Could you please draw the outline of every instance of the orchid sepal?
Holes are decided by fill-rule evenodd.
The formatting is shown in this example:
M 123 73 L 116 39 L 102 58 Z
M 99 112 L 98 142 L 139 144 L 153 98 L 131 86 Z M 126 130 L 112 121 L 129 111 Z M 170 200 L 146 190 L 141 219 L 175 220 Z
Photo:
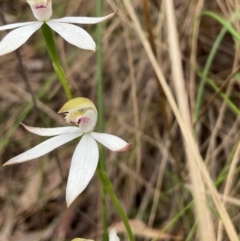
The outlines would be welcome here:
M 24 162 L 32 160 L 40 157 L 50 152 L 60 146 L 82 135 L 82 133 L 78 132 L 80 133 L 73 133 L 56 136 L 49 139 L 43 142 L 23 153 L 18 155 L 19 156 L 14 157 L 6 162 L 3 166 L 15 164 Z
M 20 124 L 28 131 L 34 134 L 41 136 L 52 136 L 61 135 L 65 134 L 78 133 L 80 132 L 78 127 L 72 126 L 60 127 L 52 128 L 48 128 L 34 127 L 28 126 L 22 123 Z M 83 134 L 82 132 L 81 134 Z
M 114 135 L 103 133 L 91 132 L 91 136 L 96 140 L 109 149 L 109 150 L 117 152 L 123 152 L 128 151 L 131 146 L 131 143 L 128 143 L 119 137 L 118 137 Z
M 79 17 L 75 16 L 69 17 L 65 17 L 57 19 L 51 19 L 51 21 L 53 21 L 65 23 L 82 24 L 95 24 L 100 23 L 111 18 L 118 13 L 118 10 L 110 14 L 103 17 Z
M 97 144 L 94 138 L 90 134 L 85 134 L 81 139 L 74 152 L 73 155 L 70 168 L 69 173 L 66 190 L 66 198 L 67 206 L 69 207 L 71 203 L 75 200 L 78 195 L 83 192 L 95 173 L 97 167 L 99 156 L 99 152 Z

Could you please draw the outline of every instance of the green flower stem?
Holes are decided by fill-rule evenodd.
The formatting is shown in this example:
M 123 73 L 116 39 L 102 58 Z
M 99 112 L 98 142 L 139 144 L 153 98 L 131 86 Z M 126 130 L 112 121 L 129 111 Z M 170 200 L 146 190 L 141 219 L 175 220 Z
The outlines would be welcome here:
M 98 119 L 99 131 L 102 132 L 104 131 L 104 114 L 103 95 L 103 73 L 102 68 L 103 70 L 102 57 L 102 24 L 98 24 L 97 27 L 96 31 L 97 37 L 97 49 L 96 53 L 97 57 L 97 89 L 98 109 Z M 96 12 L 97 16 L 101 16 L 102 14 L 102 2 L 103 1 L 99 0 L 96 3 Z M 102 166 L 105 167 L 105 164 Z
M 129 224 L 128 219 L 113 189 L 111 182 L 108 177 L 106 173 L 102 170 L 101 169 L 100 165 L 99 165 L 97 170 L 99 178 L 106 191 L 110 197 L 124 224 L 130 241 L 134 241 L 134 237 Z
M 101 209 L 102 215 L 102 231 L 103 229 L 102 237 L 102 241 L 108 241 L 108 215 L 107 208 L 106 197 L 107 195 L 105 187 L 103 183 L 101 181 L 102 186 L 101 187 L 101 194 L 102 210 Z M 100 148 L 100 156 L 98 165 L 97 170 L 104 170 L 104 168 L 102 166 L 102 161 L 101 163 L 102 158 L 101 151 L 103 151 L 103 148 Z M 98 176 L 99 178 L 99 175 Z
M 103 93 L 103 73 L 102 68 L 103 70 L 102 57 L 102 24 L 98 24 L 96 29 L 97 41 L 97 49 L 96 53 L 97 61 L 97 91 L 98 119 L 98 128 L 100 132 L 104 132 L 104 114 Z M 108 217 L 106 199 L 106 192 L 103 186 L 101 191 L 102 207 L 102 221 L 103 229 L 102 240 L 104 241 L 108 241 L 108 229 L 107 231 L 108 223 Z M 105 153 L 103 148 L 101 146 L 100 151 L 100 156 L 99 160 L 100 164 L 104 171 L 106 171 L 105 157 Z M 102 16 L 102 0 L 98 0 L 96 3 L 96 15 L 98 16 Z
M 45 23 L 44 23 L 41 28 L 42 32 L 47 48 L 48 52 L 52 62 L 54 70 L 58 77 L 63 87 L 65 92 L 68 99 L 68 100 L 72 99 L 71 89 L 70 88 L 69 84 L 62 67 L 60 62 L 56 46 L 53 35 L 52 31 L 49 26 Z

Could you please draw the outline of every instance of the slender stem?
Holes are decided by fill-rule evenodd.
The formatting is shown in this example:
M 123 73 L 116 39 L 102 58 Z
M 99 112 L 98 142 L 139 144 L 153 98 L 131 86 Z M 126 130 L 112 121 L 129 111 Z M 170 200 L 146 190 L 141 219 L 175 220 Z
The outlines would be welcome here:
M 170 220 L 164 228 L 162 228 L 160 232 L 156 235 L 155 236 L 151 241 L 158 241 L 163 233 L 170 229 L 171 228 L 172 228 L 175 223 L 187 212 L 191 209 L 193 205 L 193 201 L 192 201 L 186 206 L 177 214 Z
M 204 90 L 205 85 L 208 74 L 214 58 L 221 42 L 228 30 L 232 35 L 234 37 L 239 41 L 240 41 L 240 37 L 239 33 L 235 30 L 231 24 L 231 22 L 235 20 L 239 15 L 240 7 L 238 7 L 233 13 L 230 18 L 230 20 L 225 20 L 218 15 L 212 12 L 208 11 L 204 11 L 202 14 L 203 17 L 205 15 L 213 18 L 223 25 L 223 27 L 217 38 L 214 43 L 207 60 L 203 72 L 200 84 L 198 90 L 196 101 L 196 106 L 194 116 L 194 122 L 195 124 L 198 120 L 200 112 Z
M 51 59 L 53 66 L 54 69 L 63 87 L 67 97 L 69 100 L 73 98 L 72 97 L 70 86 L 64 72 L 60 62 L 56 46 L 53 35 L 52 31 L 49 26 L 45 23 L 44 23 L 41 28 L 44 39 L 48 50 L 49 55 Z
M 202 99 L 204 91 L 204 89 L 208 74 L 214 58 L 216 54 L 218 48 L 223 38 L 227 31 L 227 29 L 225 28 L 223 28 L 215 41 L 213 46 L 207 59 L 206 64 L 204 68 L 200 84 L 198 88 L 197 96 L 196 101 L 196 106 L 194 116 L 194 123 L 196 123 L 198 121 L 199 115 L 201 109 Z
M 103 228 L 102 239 L 104 241 L 108 241 L 108 216 L 106 200 L 106 191 L 103 183 L 102 182 L 101 193 L 102 208 L 101 213 L 102 211 L 102 230 Z M 104 170 L 102 166 L 101 165 L 101 161 L 99 161 L 97 170 Z M 102 160 L 102 157 L 100 152 L 100 160 Z M 100 150 L 101 152 L 101 149 Z
M 104 132 L 104 114 L 103 93 L 103 73 L 102 68 L 103 70 L 102 57 L 102 24 L 98 24 L 97 27 L 96 31 L 97 37 L 97 53 L 96 51 L 97 59 L 97 88 L 98 110 L 98 128 L 100 132 Z M 107 231 L 108 223 L 108 216 L 106 202 L 106 192 L 103 186 L 102 189 L 102 193 L 101 191 L 102 201 L 102 217 L 103 231 L 102 240 L 104 241 L 108 241 L 108 229 Z M 103 169 L 104 170 L 106 170 L 105 159 L 105 154 L 103 149 L 101 146 L 100 151 L 100 158 L 99 163 Z M 102 16 L 102 0 L 98 0 L 96 3 L 96 15 L 98 16 Z
M 105 172 L 99 168 L 97 170 L 99 178 L 106 191 L 110 197 L 113 203 L 121 218 L 124 224 L 130 241 L 134 241 L 134 237 L 129 224 L 128 219 L 114 191 L 110 180 Z
M 98 24 L 96 34 L 97 32 L 97 53 L 96 51 L 97 57 L 97 88 L 98 108 L 98 119 L 99 131 L 102 132 L 104 131 L 104 120 L 103 116 L 104 116 L 103 96 L 103 75 L 102 68 L 103 70 L 102 57 L 102 25 L 100 24 Z M 97 16 L 101 16 L 102 14 L 102 1 L 100 0 L 98 0 L 96 3 Z
M 222 17 L 215 13 L 210 11 L 205 11 L 201 14 L 204 15 L 211 17 L 220 23 L 223 27 L 227 29 L 234 38 L 239 42 L 240 42 L 240 35 L 234 28 L 231 23 L 231 22 L 228 21 L 222 18 Z M 236 16 L 236 12 L 238 15 L 239 13 L 240 8 L 237 8 L 232 15 L 231 21 L 232 20 L 234 20 L 237 15 Z
M 200 73 L 201 72 L 197 70 L 198 75 L 202 78 L 204 77 L 205 78 L 204 81 L 208 83 L 216 92 L 217 95 L 218 93 L 227 104 L 232 111 L 238 116 L 240 116 L 240 110 L 229 98 L 222 90 L 220 86 L 219 88 L 216 83 L 212 79 L 207 77 Z
M 19 48 L 18 50 L 17 48 L 15 52 L 18 60 L 20 71 L 19 70 L 20 74 L 21 74 L 26 86 L 26 90 L 28 91 L 31 96 L 35 111 L 39 114 L 42 121 L 45 122 L 44 118 L 42 116 L 42 112 L 40 111 L 39 110 L 36 99 L 33 93 L 32 87 L 31 86 L 23 64 L 20 52 Z M 7 25 L 7 22 L 3 14 L 1 12 L 0 14 L 0 18 L 3 24 L 6 25 Z

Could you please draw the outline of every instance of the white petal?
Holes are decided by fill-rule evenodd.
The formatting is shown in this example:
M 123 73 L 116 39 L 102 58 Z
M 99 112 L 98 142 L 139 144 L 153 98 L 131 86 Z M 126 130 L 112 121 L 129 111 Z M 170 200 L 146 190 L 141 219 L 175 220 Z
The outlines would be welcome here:
M 42 23 L 40 22 L 34 22 L 32 24 L 18 28 L 12 31 L 5 36 L 0 43 L 0 56 L 11 52 L 17 49 L 18 48 L 28 40 L 33 33 L 41 27 Z
M 97 144 L 95 140 L 89 134 L 85 134 L 82 138 L 77 146 L 73 155 L 70 169 L 68 179 L 66 191 L 66 197 L 67 205 L 69 206 L 75 199 L 86 187 L 90 181 L 97 167 L 99 157 L 99 153 Z
M 116 10 L 115 12 L 106 16 L 102 17 L 66 17 L 57 19 L 53 19 L 50 21 L 54 21 L 67 23 L 84 24 L 95 24 L 106 20 L 114 16 L 117 12 Z
M 45 141 L 27 151 L 11 159 L 4 164 L 4 166 L 13 164 L 25 162 L 39 157 L 44 155 L 50 152 L 60 146 L 80 136 L 80 134 L 78 133 L 74 133 L 72 134 L 68 134 L 57 136 L 56 136 Z
M 119 237 L 117 235 L 116 229 L 114 228 L 112 228 L 109 233 L 109 241 L 120 241 Z
M 30 22 L 16 23 L 9 24 L 2 26 L 0 26 L 0 31 L 12 29 L 24 26 L 34 24 L 32 23 L 36 23 L 36 21 L 32 22 Z
M 50 20 L 51 21 L 46 22 L 49 26 L 51 28 L 64 38 L 65 40 L 74 45 L 80 48 L 84 49 L 93 50 L 95 51 L 96 45 L 91 36 L 83 29 L 77 26 L 70 24 L 66 23 L 62 23 Z
M 47 128 L 31 127 L 24 124 L 22 124 L 25 129 L 30 132 L 40 136 L 51 136 L 67 134 L 76 133 L 81 133 L 79 128 L 74 126 L 61 127 L 53 128 Z
M 103 133 L 99 133 L 93 132 L 89 134 L 91 134 L 93 138 L 102 144 L 109 149 L 113 151 L 116 151 L 121 152 L 126 151 L 130 148 L 131 144 L 116 136 L 108 134 Z

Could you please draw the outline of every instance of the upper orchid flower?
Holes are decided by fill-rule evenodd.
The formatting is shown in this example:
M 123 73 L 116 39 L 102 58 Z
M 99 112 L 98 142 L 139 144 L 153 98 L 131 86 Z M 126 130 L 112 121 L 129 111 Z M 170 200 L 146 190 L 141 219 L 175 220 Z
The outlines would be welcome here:
M 82 49 L 95 50 L 96 45 L 91 36 L 83 29 L 70 23 L 79 24 L 95 24 L 103 21 L 112 17 L 116 12 L 115 12 L 104 17 L 67 17 L 56 19 L 50 19 L 52 15 L 52 4 L 51 0 L 27 0 L 32 10 L 34 17 L 39 21 L 32 22 L 16 23 L 12 24 L 8 24 L 4 26 L 0 26 L 0 31 L 12 29 L 17 28 L 5 36 L 0 43 L 0 56 L 11 52 L 15 50 L 25 43 L 35 31 L 36 31 L 45 23 L 53 30 L 63 37 L 68 42 Z
M 86 98 L 80 97 L 81 98 L 76 98 L 69 101 L 59 110 L 59 113 L 66 113 L 65 119 L 67 123 L 79 125 L 78 127 L 74 126 L 51 128 L 40 128 L 23 125 L 28 131 L 41 136 L 55 136 L 43 142 L 31 149 L 11 159 L 4 164 L 5 165 L 20 163 L 34 159 L 44 155 L 50 152 L 56 148 L 78 137 L 82 136 L 82 137 L 73 154 L 71 165 L 69 173 L 66 191 L 66 199 L 68 207 L 75 199 L 86 187 L 94 174 L 97 167 L 99 156 L 99 152 L 96 140 L 111 150 L 120 152 L 128 150 L 131 145 L 118 137 L 113 135 L 93 132 L 95 126 L 97 121 L 97 111 L 93 102 Z

